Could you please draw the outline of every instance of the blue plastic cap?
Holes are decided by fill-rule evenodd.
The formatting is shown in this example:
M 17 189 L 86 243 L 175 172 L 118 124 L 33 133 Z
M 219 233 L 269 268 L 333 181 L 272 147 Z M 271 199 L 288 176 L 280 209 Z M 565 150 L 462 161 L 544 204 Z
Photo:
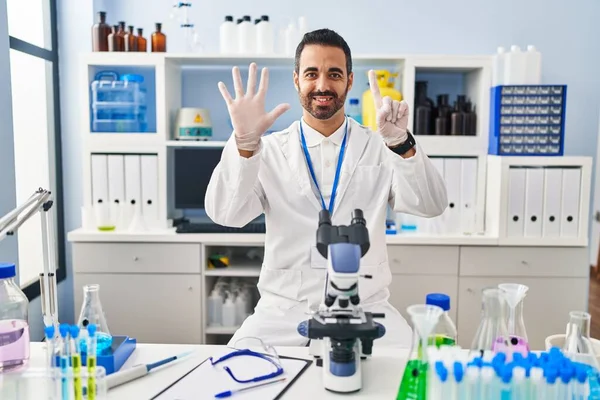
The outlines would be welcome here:
M 121 80 L 124 81 L 135 82 L 142 83 L 144 80 L 143 76 L 136 74 L 125 74 L 121 76 Z
M 464 374 L 464 369 L 462 363 L 458 362 L 456 362 L 455 361 L 453 371 L 454 369 L 454 374 L 456 382 L 459 383 L 462 381 Z
M 506 360 L 506 354 L 504 353 L 497 353 L 494 357 L 492 361 L 493 364 L 500 363 L 500 364 L 504 364 Z
M 449 311 L 450 309 L 450 298 L 448 295 L 440 293 L 431 293 L 426 296 L 426 304 L 439 306 L 441 308 L 445 311 Z
M 14 263 L 0 263 L 0 279 L 4 279 L 13 278 L 16 276 L 16 267 Z
M 96 336 L 95 335 L 97 330 L 97 326 L 94 324 L 90 324 L 87 326 L 87 330 L 90 337 Z
M 521 353 L 514 353 L 513 356 L 513 362 L 519 364 L 524 363 L 525 359 Z
M 510 382 L 512 378 L 513 370 L 510 366 L 506 365 L 501 371 L 501 378 L 502 380 L 505 384 L 510 383 Z
M 444 365 L 442 361 L 437 361 L 435 365 L 435 369 L 438 376 L 441 381 L 444 382 L 447 380 L 448 376 L 448 371 Z
M 45 327 L 44 331 L 45 333 L 46 338 L 54 338 L 55 334 L 55 327 L 52 325 Z
M 579 383 L 585 383 L 585 382 L 587 378 L 587 371 L 582 367 L 577 367 L 576 370 L 576 376 Z
M 359 104 L 359 100 L 355 98 L 353 98 L 349 100 L 350 104 L 353 105 L 357 105 Z
M 69 332 L 69 325 L 67 324 L 60 324 L 59 329 L 60 334 L 62 338 L 66 338 Z
M 562 382 L 566 384 L 568 384 L 573 376 L 570 368 L 564 368 L 560 370 L 560 377 Z
M 80 328 L 76 325 L 72 325 L 70 328 L 71 337 L 76 338 L 78 337 L 80 332 Z

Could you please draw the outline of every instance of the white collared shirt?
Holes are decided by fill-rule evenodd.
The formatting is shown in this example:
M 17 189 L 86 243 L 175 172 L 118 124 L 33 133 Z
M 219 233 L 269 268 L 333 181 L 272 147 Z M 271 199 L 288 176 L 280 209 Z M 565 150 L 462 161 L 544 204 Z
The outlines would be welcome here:
M 311 127 L 302 119 L 302 127 L 315 174 L 320 189 L 325 202 L 325 206 L 329 208 L 329 202 L 331 197 L 336 170 L 339 155 L 347 121 L 346 121 L 330 136 L 326 137 Z M 315 195 L 320 203 L 320 198 L 317 189 L 312 182 L 312 178 L 310 178 Z

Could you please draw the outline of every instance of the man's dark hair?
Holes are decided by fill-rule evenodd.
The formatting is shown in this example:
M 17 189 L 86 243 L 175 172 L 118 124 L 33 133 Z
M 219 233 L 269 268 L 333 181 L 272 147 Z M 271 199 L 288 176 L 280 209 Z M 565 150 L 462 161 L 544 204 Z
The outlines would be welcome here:
M 317 45 L 334 47 L 342 49 L 346 57 L 346 67 L 348 76 L 352 71 L 352 64 L 351 51 L 347 43 L 339 34 L 332 30 L 328 29 L 319 29 L 305 34 L 297 47 L 295 55 L 295 69 L 296 73 L 299 73 L 299 68 L 301 53 L 306 45 Z

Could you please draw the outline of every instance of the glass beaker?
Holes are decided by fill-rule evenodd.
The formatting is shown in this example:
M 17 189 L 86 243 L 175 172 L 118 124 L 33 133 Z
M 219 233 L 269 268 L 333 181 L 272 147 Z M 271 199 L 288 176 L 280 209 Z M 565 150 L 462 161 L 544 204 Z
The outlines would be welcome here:
M 427 356 L 427 345 L 428 339 L 444 311 L 441 307 L 434 305 L 411 305 L 407 309 L 413 323 L 413 341 L 412 345 L 411 356 L 406 365 L 396 400 L 426 400 L 427 376 L 428 367 Z
M 470 350 L 479 352 L 482 357 L 485 351 L 500 352 L 508 352 L 510 349 L 510 344 L 504 311 L 505 303 L 504 292 L 498 288 L 486 288 L 482 290 L 482 313 L 481 320 Z
M 82 353 L 86 351 L 84 332 L 87 332 L 87 326 L 90 324 L 95 324 L 97 328 L 97 354 L 102 354 L 108 349 L 109 349 L 112 343 L 112 339 L 101 304 L 99 291 L 100 287 L 98 284 L 90 284 L 83 287 L 84 296 L 81 310 L 78 321 L 78 324 L 81 329 L 82 337 L 81 343 L 82 349 Z
M 508 308 L 507 331 L 513 350 L 525 355 L 530 351 L 523 315 L 523 307 L 524 299 L 529 288 L 523 284 L 505 283 L 497 286 L 504 292 L 504 297 Z

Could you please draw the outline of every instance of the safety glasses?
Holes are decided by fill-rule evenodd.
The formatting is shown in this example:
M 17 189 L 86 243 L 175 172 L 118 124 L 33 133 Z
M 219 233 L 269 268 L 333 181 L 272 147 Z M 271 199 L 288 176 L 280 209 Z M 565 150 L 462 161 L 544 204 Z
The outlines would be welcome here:
M 259 358 L 270 364 L 273 368 L 267 368 L 272 371 L 255 377 L 241 376 L 242 374 L 235 375 L 229 366 L 222 367 L 236 383 L 248 383 L 264 381 L 271 379 L 283 374 L 283 369 L 278 355 L 275 349 L 271 346 L 267 345 L 258 338 L 243 338 L 237 341 L 234 346 L 237 350 L 227 354 L 215 360 L 213 357 L 209 357 L 212 366 L 224 362 L 233 358 L 247 356 Z

